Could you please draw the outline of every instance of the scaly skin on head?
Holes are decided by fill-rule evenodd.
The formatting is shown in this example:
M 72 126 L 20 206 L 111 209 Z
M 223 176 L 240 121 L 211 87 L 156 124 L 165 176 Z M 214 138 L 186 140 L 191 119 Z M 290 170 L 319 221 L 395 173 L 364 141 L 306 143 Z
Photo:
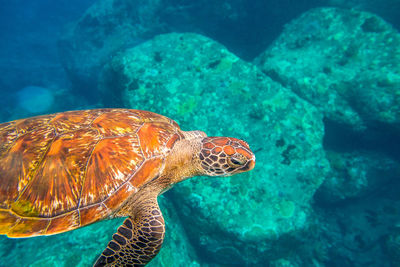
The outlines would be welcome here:
M 193 176 L 207 175 L 208 176 L 229 176 L 235 174 L 252 170 L 255 165 L 255 155 L 250 149 L 247 143 L 239 139 L 227 137 L 197 137 L 189 140 L 185 139 L 178 141 L 169 155 L 166 160 L 165 169 L 162 175 L 169 180 L 171 185 Z
M 245 141 L 234 138 L 226 137 L 207 137 L 202 140 L 202 148 L 199 155 L 200 163 L 201 166 L 204 171 L 204 175 L 215 176 L 227 176 L 252 170 L 255 165 L 255 156 Z

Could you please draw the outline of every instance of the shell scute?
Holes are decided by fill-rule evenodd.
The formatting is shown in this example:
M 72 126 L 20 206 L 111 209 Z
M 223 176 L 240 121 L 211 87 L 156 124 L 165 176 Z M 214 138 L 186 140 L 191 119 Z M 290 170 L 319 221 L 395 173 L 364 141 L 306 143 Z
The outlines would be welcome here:
M 129 195 L 134 194 L 142 186 L 159 175 L 164 167 L 164 158 L 176 141 L 182 138 L 177 123 L 168 118 L 151 112 L 136 110 L 112 109 L 97 109 L 99 110 L 74 111 L 26 119 L 0 124 L 0 233 L 13 237 L 23 237 L 64 232 L 100 220 L 113 214 Z
M 75 211 L 70 212 L 57 217 L 51 219 L 45 231 L 45 234 L 52 235 L 50 234 L 55 234 L 60 232 L 64 229 L 71 229 L 71 230 L 79 227 L 80 225 L 79 217 L 79 213 L 76 209 Z
M 123 183 L 127 181 L 127 177 L 136 171 L 136 170 L 144 160 L 142 153 L 139 146 L 135 134 L 112 138 L 102 139 L 95 147 L 88 162 L 86 176 L 81 196 L 81 202 L 80 206 L 84 207 L 98 202 L 103 201 L 116 191 Z
M 55 135 L 53 130 L 45 127 L 37 128 L 36 135 L 27 135 L 29 134 L 22 135 L 13 142 L 13 146 L 11 146 L 6 154 L 0 157 L 0 176 L 1 180 L 0 187 L 0 204 L 2 208 L 8 208 L 12 202 L 14 202 L 25 187 L 32 179 L 36 172 L 38 167 Z
M 51 120 L 56 115 L 44 115 L 46 116 L 41 116 L 25 119 L 23 119 L 15 121 L 14 128 L 17 131 L 18 135 L 27 134 L 25 133 L 32 132 L 36 132 L 38 126 L 42 127 L 48 125 Z
M 166 144 L 166 148 L 168 149 L 171 149 L 177 140 L 179 140 L 182 138 L 177 134 L 173 134 L 175 135 L 172 135 Z
M 10 229 L 12 229 L 12 227 L 16 225 L 16 223 L 20 220 L 18 219 L 20 218 L 6 210 L 0 210 L 0 234 L 7 234 Z
M 120 111 L 108 112 L 101 115 L 94 120 L 91 127 L 98 129 L 101 134 L 106 137 L 111 136 L 115 136 L 124 135 L 130 133 L 134 133 L 138 128 L 143 123 L 140 117 L 133 113 L 124 111 Z
M 164 116 L 149 111 L 139 110 L 128 110 L 129 113 L 132 113 L 140 117 L 143 122 L 161 122 L 170 123 L 171 120 L 168 118 Z
M 129 196 L 138 191 L 138 189 L 128 182 L 127 182 L 121 186 L 116 192 L 110 195 L 104 202 L 104 204 L 108 209 L 113 210 L 117 208 L 121 203 L 121 199 L 127 199 Z
M 130 182 L 134 187 L 138 188 L 140 187 L 147 182 L 149 178 L 154 177 L 152 178 L 157 177 L 157 175 L 161 172 L 163 159 L 159 157 L 155 158 L 152 158 L 145 161 L 139 170 L 135 173 L 134 177 L 130 180 Z
M 26 237 L 34 235 L 39 235 L 44 234 L 45 230 L 51 221 L 48 219 L 26 218 L 22 218 L 8 231 L 7 236 L 16 238 L 19 237 Z
M 78 206 L 86 164 L 90 156 L 91 152 L 89 148 L 93 147 L 99 138 L 97 131 L 93 130 L 79 130 L 58 136 L 50 146 L 37 171 L 31 182 L 27 186 L 13 205 L 12 208 L 16 213 L 22 216 L 35 216 L 40 215 L 44 217 L 52 217 L 77 208 Z M 32 203 L 29 209 L 25 208 L 27 203 Z
M 85 127 L 89 127 L 92 122 L 105 111 L 101 110 L 88 110 L 86 111 L 71 111 L 57 114 L 56 116 L 49 121 L 49 124 L 52 125 L 57 132 L 59 134 L 64 132 L 77 130 Z
M 14 126 L 15 122 L 11 122 L 9 123 L 5 123 L 0 125 L 0 157 L 2 157 L 4 153 L 6 153 L 11 146 L 12 146 L 14 141 L 18 138 L 18 132 L 16 131 L 15 130 Z
M 79 209 L 80 215 L 80 219 L 81 225 L 86 225 L 97 221 L 110 215 L 111 214 L 111 210 L 106 207 L 103 203 L 99 203 L 88 207 L 81 208 Z
M 140 145 L 145 157 L 149 158 L 155 155 L 165 154 L 168 149 L 165 144 L 168 142 L 171 137 L 171 132 L 174 133 L 174 127 L 170 123 L 158 122 L 154 122 L 152 123 L 146 123 L 138 130 L 137 134 L 139 138 Z

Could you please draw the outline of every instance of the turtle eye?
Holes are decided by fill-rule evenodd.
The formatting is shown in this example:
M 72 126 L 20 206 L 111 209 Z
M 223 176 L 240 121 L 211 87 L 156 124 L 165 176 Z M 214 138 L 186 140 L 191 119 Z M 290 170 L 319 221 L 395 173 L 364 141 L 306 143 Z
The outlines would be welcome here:
M 230 157 L 228 161 L 231 165 L 235 167 L 237 166 L 241 166 L 245 164 L 246 162 L 243 158 L 234 156 L 233 156 L 231 157 Z

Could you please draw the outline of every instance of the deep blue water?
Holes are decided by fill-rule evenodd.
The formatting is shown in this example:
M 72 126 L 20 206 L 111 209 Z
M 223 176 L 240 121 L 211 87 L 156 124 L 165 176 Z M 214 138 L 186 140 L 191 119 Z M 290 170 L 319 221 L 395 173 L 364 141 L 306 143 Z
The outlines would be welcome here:
M 311 237 L 312 233 L 299 235 L 304 238 L 294 245 L 283 236 L 278 243 L 288 250 L 275 252 L 284 256 L 261 262 L 256 261 L 246 262 L 245 266 L 400 266 L 400 126 L 395 123 L 375 123 L 364 131 L 358 131 L 326 118 L 324 124 L 325 133 L 322 145 L 325 152 L 333 151 L 341 157 L 347 153 L 356 153 L 351 158 L 363 158 L 351 165 L 349 160 L 344 163 L 330 159 L 333 167 L 345 181 L 340 190 L 358 190 L 345 184 L 358 176 L 351 173 L 356 169 L 366 170 L 369 183 L 362 193 L 348 196 L 340 201 L 330 201 L 329 186 L 317 191 L 312 202 L 314 227 L 326 227 L 319 238 Z M 61 58 L 65 57 L 60 40 L 71 23 L 75 23 L 96 0 L 33 0 L 29 1 L 15 0 L 0 0 L 0 123 L 34 115 L 86 108 L 109 107 L 124 107 L 119 105 L 109 106 L 103 103 L 121 103 L 119 99 L 108 102 L 93 98 L 93 93 L 97 95 L 97 89 L 91 82 L 85 83 L 75 77 L 80 75 L 63 66 Z M 376 14 L 391 24 L 398 33 L 400 26 L 400 1 L 394 0 L 374 1 L 352 1 L 348 2 L 316 0 L 250 1 L 215 1 L 227 9 L 221 15 L 210 7 L 199 5 L 190 1 L 170 0 L 165 8 L 180 7 L 175 13 L 161 12 L 164 23 L 173 28 L 183 32 L 198 32 L 223 44 L 234 54 L 247 62 L 251 62 L 274 42 L 281 34 L 286 24 L 312 8 L 324 6 L 339 6 L 352 7 Z M 91 262 L 100 251 L 119 222 L 103 222 L 73 232 L 51 237 L 37 237 L 33 239 L 9 239 L 0 235 L 0 266 L 69 266 Z M 219 261 L 200 244 L 189 236 L 185 241 L 193 247 L 197 260 L 181 266 L 240 266 L 244 263 L 238 259 L 239 264 L 223 263 L 224 257 Z M 158 261 L 152 266 L 176 266 L 169 260 Z M 315 240 L 320 240 L 325 253 L 320 253 L 315 247 Z M 143 39 L 131 41 L 137 44 L 142 43 L 152 36 L 144 34 Z M 400 94 L 399 81 L 393 87 L 393 94 Z M 260 136 L 257 146 L 262 152 L 264 141 Z M 26 260 L 11 260 L 19 255 L 26 255 Z M 168 192 L 165 199 L 174 199 L 174 193 Z M 109 55 L 110 60 L 119 53 L 122 49 Z M 76 261 L 80 251 L 85 260 Z M 389 167 L 376 166 L 380 160 Z M 97 241 L 88 247 L 83 242 Z M 135 12 L 135 4 L 126 13 Z M 173 218 L 186 221 L 174 213 Z M 266 166 L 267 162 L 258 162 L 259 166 Z M 242 102 L 250 108 L 253 103 Z M 182 21 L 191 21 L 187 25 L 182 25 Z M 299 243 L 300 250 L 292 249 Z M 51 104 L 43 106 L 44 99 Z M 384 179 L 386 183 L 379 183 L 379 178 Z M 96 35 L 95 25 L 91 34 Z M 105 233 L 99 230 L 104 225 Z M 173 229 L 179 236 L 180 230 Z M 394 70 L 400 77 L 400 70 Z M 47 245 L 53 248 L 41 249 Z M 103 45 L 98 45 L 99 52 Z M 227 258 L 232 257 L 227 251 Z

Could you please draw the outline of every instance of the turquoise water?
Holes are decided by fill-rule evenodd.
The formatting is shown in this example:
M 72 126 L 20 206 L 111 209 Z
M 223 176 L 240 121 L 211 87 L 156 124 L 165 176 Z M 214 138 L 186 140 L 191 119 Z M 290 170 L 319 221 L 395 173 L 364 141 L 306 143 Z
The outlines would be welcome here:
M 166 235 L 162 250 L 148 266 L 400 266 L 400 164 L 400 22 L 397 18 L 400 1 L 386 0 L 379 5 L 369 0 L 335 1 L 236 1 L 139 1 L 112 0 L 102 1 L 18 1 L 2 3 L 0 34 L 2 39 L 0 56 L 0 122 L 69 110 L 111 107 L 148 110 L 167 116 L 176 121 L 183 130 L 202 130 L 210 136 L 231 136 L 246 140 L 256 155 L 256 168 L 250 172 L 229 177 L 196 177 L 180 183 L 158 198 L 166 223 Z M 124 219 L 120 218 L 97 223 L 59 235 L 21 239 L 11 239 L 0 235 L 0 266 L 92 266 Z

